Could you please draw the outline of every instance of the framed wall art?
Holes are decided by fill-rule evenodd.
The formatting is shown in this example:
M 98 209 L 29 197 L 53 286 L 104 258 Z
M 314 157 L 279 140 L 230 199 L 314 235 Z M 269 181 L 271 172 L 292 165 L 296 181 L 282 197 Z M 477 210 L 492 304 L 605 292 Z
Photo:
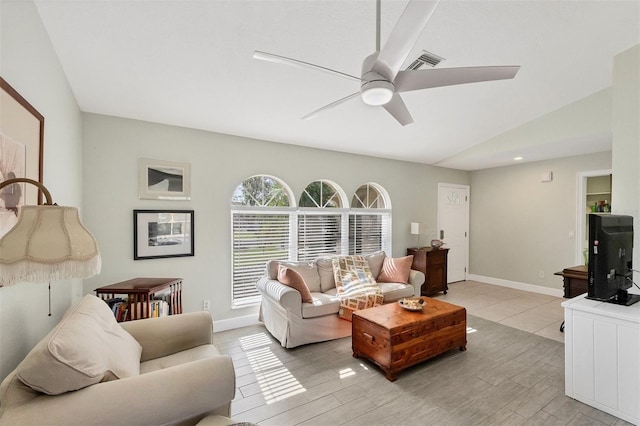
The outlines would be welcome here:
M 190 163 L 148 159 L 144 158 L 138 159 L 139 182 L 139 199 L 146 199 L 175 200 L 190 200 L 191 194 L 191 176 Z
M 28 178 L 42 183 L 44 131 L 44 118 L 35 108 L 0 76 L 0 182 L 13 178 Z M 8 186 L 0 190 L 0 238 L 16 224 L 20 206 L 27 204 L 31 205 L 42 204 L 42 194 L 35 186 L 20 183 Z
M 134 260 L 160 258 L 194 256 L 194 210 L 133 210 L 134 243 Z

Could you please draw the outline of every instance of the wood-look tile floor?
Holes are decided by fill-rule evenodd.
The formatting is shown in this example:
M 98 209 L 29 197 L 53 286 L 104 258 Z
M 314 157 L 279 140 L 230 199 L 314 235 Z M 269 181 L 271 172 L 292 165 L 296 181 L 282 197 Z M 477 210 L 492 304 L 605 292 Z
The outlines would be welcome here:
M 450 284 L 447 295 L 440 293 L 434 296 L 440 300 L 459 305 L 464 306 L 469 314 L 561 342 L 564 342 L 564 334 L 559 330 L 564 318 L 564 313 L 561 303 L 566 299 L 473 281 L 464 281 Z
M 401 372 L 396 382 L 389 382 L 375 365 L 365 360 L 352 358 L 351 337 L 284 350 L 263 326 L 253 326 L 216 333 L 214 339 L 220 351 L 233 357 L 237 379 L 236 397 L 232 403 L 233 420 L 252 422 L 261 425 L 452 425 L 627 425 L 624 421 L 567 397 L 564 393 L 564 344 L 551 336 L 553 327 L 560 326 L 561 318 L 548 322 L 558 312 L 562 315 L 561 299 L 466 281 L 450 285 L 450 292 L 438 298 L 467 307 L 468 342 L 466 351 L 453 350 Z

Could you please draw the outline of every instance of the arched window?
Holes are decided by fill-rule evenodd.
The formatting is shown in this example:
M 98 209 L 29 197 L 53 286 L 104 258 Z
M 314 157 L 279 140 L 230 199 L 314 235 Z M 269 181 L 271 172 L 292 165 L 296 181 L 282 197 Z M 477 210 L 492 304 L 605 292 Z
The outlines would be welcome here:
M 384 189 L 379 185 L 372 183 L 367 183 L 360 186 L 355 192 L 352 198 L 349 216 L 349 254 L 366 254 L 381 250 L 391 256 L 391 213 L 389 197 Z
M 239 205 L 257 207 L 286 207 L 290 206 L 290 190 L 287 188 L 276 178 L 264 175 L 256 175 L 245 180 L 238 186 L 234 192 L 232 200 L 232 205 Z
M 300 196 L 298 209 L 291 189 L 283 182 L 274 176 L 256 175 L 243 180 L 233 193 L 231 201 L 232 231 L 232 287 L 233 307 L 241 307 L 256 304 L 261 300 L 255 284 L 264 273 L 266 263 L 270 260 L 288 260 L 311 261 L 322 255 L 366 254 L 381 250 L 391 255 L 391 205 L 389 196 L 384 188 L 374 183 L 363 184 L 355 192 L 352 198 L 350 208 L 346 194 L 336 183 L 326 180 L 317 180 L 307 185 Z
M 319 180 L 311 183 L 306 187 L 301 196 L 299 205 L 300 207 L 321 208 L 338 208 L 342 207 L 342 202 L 339 191 L 334 185 L 328 181 L 323 180 Z
M 271 259 L 288 260 L 291 255 L 290 229 L 294 213 L 291 190 L 281 181 L 273 176 L 257 175 L 244 180 L 234 191 L 232 198 L 232 285 L 233 306 L 243 306 L 256 303 L 261 299 L 255 285 L 256 281 L 263 275 L 266 262 Z
M 347 221 L 346 210 L 341 209 L 345 204 L 346 197 L 344 193 L 335 183 L 325 180 L 320 180 L 309 183 L 300 197 L 298 219 L 297 260 L 312 260 L 321 255 L 327 255 L 346 254 L 348 250 L 347 246 L 346 233 L 342 228 Z

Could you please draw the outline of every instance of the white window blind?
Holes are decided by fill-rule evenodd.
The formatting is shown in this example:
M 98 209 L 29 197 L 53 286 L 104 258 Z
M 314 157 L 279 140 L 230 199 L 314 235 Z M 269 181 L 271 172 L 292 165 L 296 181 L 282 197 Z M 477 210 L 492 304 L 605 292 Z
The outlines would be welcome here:
M 303 212 L 298 212 L 298 229 L 297 252 L 297 259 L 301 261 L 308 261 L 313 260 L 322 255 L 329 255 L 342 254 L 346 252 L 343 242 L 342 233 L 342 219 L 343 215 L 341 213 L 327 214 L 314 214 Z
M 390 212 L 386 211 L 381 211 L 361 213 L 352 211 L 349 216 L 349 254 L 369 254 L 383 249 L 387 254 L 391 254 L 390 221 Z
M 264 275 L 267 260 L 276 259 L 287 260 L 290 256 L 290 212 L 274 212 L 271 208 L 270 212 L 248 211 L 232 211 L 233 233 L 232 237 L 233 251 L 233 306 L 242 306 L 259 302 L 260 297 L 255 285 L 256 281 Z

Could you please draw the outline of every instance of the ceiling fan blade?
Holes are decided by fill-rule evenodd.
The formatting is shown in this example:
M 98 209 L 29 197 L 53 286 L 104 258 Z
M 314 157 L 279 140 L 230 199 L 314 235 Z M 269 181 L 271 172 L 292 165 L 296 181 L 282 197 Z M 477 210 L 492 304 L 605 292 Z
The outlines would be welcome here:
M 291 65 L 303 68 L 310 69 L 339 76 L 360 82 L 360 78 L 352 75 L 317 65 L 282 56 L 260 51 L 254 51 L 253 58 L 282 64 Z
M 450 68 L 419 70 L 407 70 L 399 72 L 394 82 L 395 87 L 397 92 L 401 92 L 453 85 L 498 80 L 514 78 L 521 66 L 483 66 L 481 67 L 472 67 Z
M 383 105 L 384 109 L 385 109 L 403 126 L 413 123 L 413 119 L 410 113 L 400 95 L 395 92 L 391 100 L 391 101 Z
M 420 36 L 429 19 L 430 19 L 440 0 L 432 1 L 412 0 L 406 7 L 387 40 L 371 70 L 378 73 L 392 81 L 396 75 Z
M 333 108 L 355 97 L 360 96 L 360 92 L 356 92 L 343 98 L 333 102 L 318 109 L 302 117 L 302 119 L 307 120 L 315 118 L 316 116 L 325 111 Z

